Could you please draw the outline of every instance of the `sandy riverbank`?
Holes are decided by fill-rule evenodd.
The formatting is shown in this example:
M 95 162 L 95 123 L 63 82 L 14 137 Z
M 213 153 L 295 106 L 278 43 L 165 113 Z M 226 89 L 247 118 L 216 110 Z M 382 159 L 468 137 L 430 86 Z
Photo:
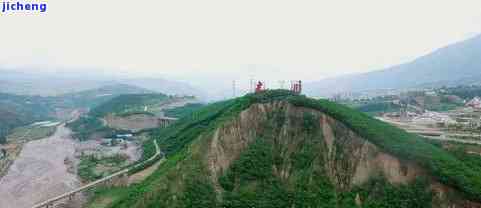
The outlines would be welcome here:
M 75 174 L 68 171 L 68 167 L 65 163 L 65 158 L 72 158 L 75 153 L 75 141 L 70 138 L 71 131 L 62 124 L 57 129 L 54 135 L 47 138 L 29 142 L 25 144 L 20 154 L 11 166 L 8 172 L 0 181 L 0 208 L 29 208 L 36 203 L 73 189 L 81 185 Z

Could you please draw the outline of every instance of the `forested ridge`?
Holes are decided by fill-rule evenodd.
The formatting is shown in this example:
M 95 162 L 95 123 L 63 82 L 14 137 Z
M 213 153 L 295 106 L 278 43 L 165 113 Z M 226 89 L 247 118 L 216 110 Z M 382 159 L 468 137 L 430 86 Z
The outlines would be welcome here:
M 119 95 L 93 107 L 88 114 L 82 116 L 73 122 L 66 125 L 74 131 L 74 136 L 81 140 L 89 139 L 90 136 L 95 133 L 100 133 L 107 137 L 117 133 L 126 133 L 125 131 L 117 130 L 107 127 L 102 121 L 103 117 L 108 115 L 127 116 L 137 114 L 144 114 L 152 116 L 156 116 L 152 113 L 144 110 L 145 106 L 161 104 L 172 97 L 159 93 L 148 93 L 146 94 L 127 94 Z
M 23 96 L 0 93 L 0 143 L 5 142 L 5 138 L 11 131 L 13 129 L 17 127 L 30 124 L 34 122 L 44 120 L 50 118 L 51 114 L 53 110 L 50 106 L 50 99 L 38 96 Z

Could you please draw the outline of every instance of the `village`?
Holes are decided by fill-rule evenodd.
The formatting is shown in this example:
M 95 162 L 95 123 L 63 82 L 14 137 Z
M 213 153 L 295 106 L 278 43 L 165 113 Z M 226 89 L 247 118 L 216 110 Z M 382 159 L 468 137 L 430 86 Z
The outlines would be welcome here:
M 467 100 L 463 100 L 456 96 L 451 95 L 447 96 L 439 96 L 435 93 L 418 93 L 415 95 L 408 95 L 400 96 L 400 99 L 392 100 L 393 104 L 395 104 L 399 107 L 398 111 L 382 113 L 376 114 L 376 118 L 389 123 L 406 130 L 411 133 L 415 133 L 430 139 L 453 141 L 472 144 L 481 144 L 481 98 L 477 97 Z M 446 103 L 454 104 L 448 108 L 440 107 L 432 107 L 446 105 Z

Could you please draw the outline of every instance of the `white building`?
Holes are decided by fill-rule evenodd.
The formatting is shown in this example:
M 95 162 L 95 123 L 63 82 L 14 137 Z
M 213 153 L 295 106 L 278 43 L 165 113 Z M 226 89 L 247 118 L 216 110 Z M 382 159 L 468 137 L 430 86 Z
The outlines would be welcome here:
M 467 101 L 466 106 L 478 109 L 481 109 L 481 99 L 478 97 L 476 97 L 474 98 L 468 102 Z

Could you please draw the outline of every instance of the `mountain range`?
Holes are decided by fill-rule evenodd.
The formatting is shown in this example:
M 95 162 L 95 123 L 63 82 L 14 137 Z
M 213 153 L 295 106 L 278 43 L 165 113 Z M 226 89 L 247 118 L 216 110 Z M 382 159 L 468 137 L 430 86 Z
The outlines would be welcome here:
M 0 92 L 21 95 L 59 96 L 89 90 L 100 88 L 104 86 L 110 86 L 119 84 L 123 84 L 143 88 L 147 90 L 158 92 L 170 95 L 193 95 L 199 97 L 204 97 L 205 93 L 202 91 L 186 83 L 159 78 L 133 78 L 111 75 L 113 76 L 92 72 L 77 72 L 71 69 L 68 73 L 50 72 L 35 72 L 31 70 L 27 71 L 11 70 L 1 70 L 0 83 Z
M 473 38 L 444 47 L 424 56 L 417 58 L 411 62 L 376 71 L 359 74 L 348 75 L 326 79 L 309 83 L 305 87 L 307 94 L 315 96 L 328 96 L 335 93 L 350 92 L 359 92 L 371 90 L 388 89 L 404 89 L 434 87 L 479 84 L 481 83 L 481 34 Z

